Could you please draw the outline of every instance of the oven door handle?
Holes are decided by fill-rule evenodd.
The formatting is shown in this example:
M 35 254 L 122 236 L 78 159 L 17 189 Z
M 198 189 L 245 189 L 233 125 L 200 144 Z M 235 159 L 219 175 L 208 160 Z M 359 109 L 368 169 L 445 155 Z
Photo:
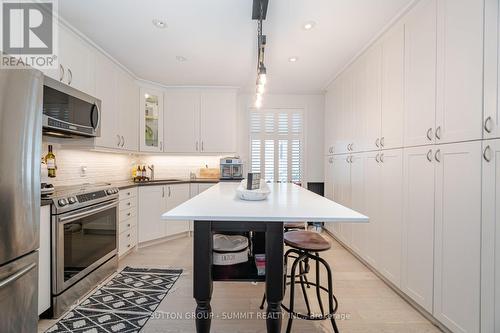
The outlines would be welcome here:
M 81 212 L 75 213 L 65 216 L 59 217 L 59 222 L 62 223 L 66 223 L 95 214 L 117 206 L 118 205 L 118 201 L 117 200 L 110 203 L 106 203 L 105 205 L 101 205 L 91 209 L 86 210 Z

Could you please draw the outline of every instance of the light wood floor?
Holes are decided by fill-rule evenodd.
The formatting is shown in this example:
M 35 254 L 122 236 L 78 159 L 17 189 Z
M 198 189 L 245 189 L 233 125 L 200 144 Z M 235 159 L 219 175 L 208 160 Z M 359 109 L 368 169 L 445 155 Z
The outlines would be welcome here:
M 332 249 L 322 255 L 330 264 L 334 273 L 334 283 L 335 293 L 339 301 L 338 315 L 342 317 L 337 320 L 339 328 L 342 333 L 380 332 L 413 333 L 440 332 L 438 328 L 433 325 L 393 291 L 366 267 L 334 240 L 326 235 L 332 242 Z M 185 332 L 195 332 L 194 320 L 185 317 L 191 315 L 195 307 L 195 303 L 192 297 L 192 238 L 183 238 L 139 250 L 129 255 L 120 261 L 120 266 L 145 267 L 159 267 L 182 268 L 184 272 L 171 291 L 159 306 L 154 317 L 149 320 L 141 332 L 146 333 L 160 332 L 164 333 Z M 264 288 L 263 282 L 256 285 L 249 283 L 219 283 L 214 283 L 212 306 L 215 318 L 212 322 L 212 332 L 243 333 L 265 332 L 265 322 L 261 317 L 263 313 L 259 308 Z M 333 332 L 330 321 L 306 321 L 295 318 L 292 332 Z M 305 309 L 300 287 L 296 292 L 296 309 Z M 311 288 L 308 293 L 313 311 L 318 307 L 315 297 L 315 291 Z M 54 321 L 45 320 L 40 322 L 39 328 L 40 332 L 51 326 Z M 283 323 L 283 333 L 286 327 L 286 319 Z M 288 292 L 284 299 L 288 304 Z

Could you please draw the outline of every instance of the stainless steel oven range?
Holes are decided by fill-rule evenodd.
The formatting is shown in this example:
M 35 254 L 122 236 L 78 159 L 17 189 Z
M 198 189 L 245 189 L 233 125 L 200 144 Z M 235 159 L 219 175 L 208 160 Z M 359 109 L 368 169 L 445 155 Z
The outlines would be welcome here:
M 96 286 L 103 280 L 117 270 L 118 263 L 117 254 L 117 226 L 119 213 L 118 209 L 118 189 L 107 184 L 86 184 L 82 185 L 63 188 L 57 188 L 52 198 L 51 218 L 52 226 L 52 313 L 53 317 L 59 317 L 77 301 Z

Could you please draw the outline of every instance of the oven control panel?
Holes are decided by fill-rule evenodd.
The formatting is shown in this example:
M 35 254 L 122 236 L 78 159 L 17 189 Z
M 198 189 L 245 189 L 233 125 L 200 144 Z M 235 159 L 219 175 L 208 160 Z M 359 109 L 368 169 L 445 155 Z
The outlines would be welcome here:
M 77 203 L 83 203 L 102 198 L 108 196 L 117 194 L 119 192 L 118 188 L 109 188 L 111 189 L 106 189 L 87 193 L 70 196 L 66 198 L 61 198 L 56 201 L 57 205 L 62 208 L 63 207 L 69 206 L 73 205 Z

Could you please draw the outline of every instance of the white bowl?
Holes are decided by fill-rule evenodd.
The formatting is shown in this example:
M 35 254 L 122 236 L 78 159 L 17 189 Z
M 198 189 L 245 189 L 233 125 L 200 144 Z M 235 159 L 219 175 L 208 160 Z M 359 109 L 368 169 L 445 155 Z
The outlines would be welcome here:
M 265 180 L 261 180 L 260 184 L 260 188 L 255 190 L 248 190 L 247 187 L 247 180 L 245 179 L 243 180 L 242 180 L 236 191 L 240 199 L 250 201 L 258 201 L 265 200 L 271 192 Z

